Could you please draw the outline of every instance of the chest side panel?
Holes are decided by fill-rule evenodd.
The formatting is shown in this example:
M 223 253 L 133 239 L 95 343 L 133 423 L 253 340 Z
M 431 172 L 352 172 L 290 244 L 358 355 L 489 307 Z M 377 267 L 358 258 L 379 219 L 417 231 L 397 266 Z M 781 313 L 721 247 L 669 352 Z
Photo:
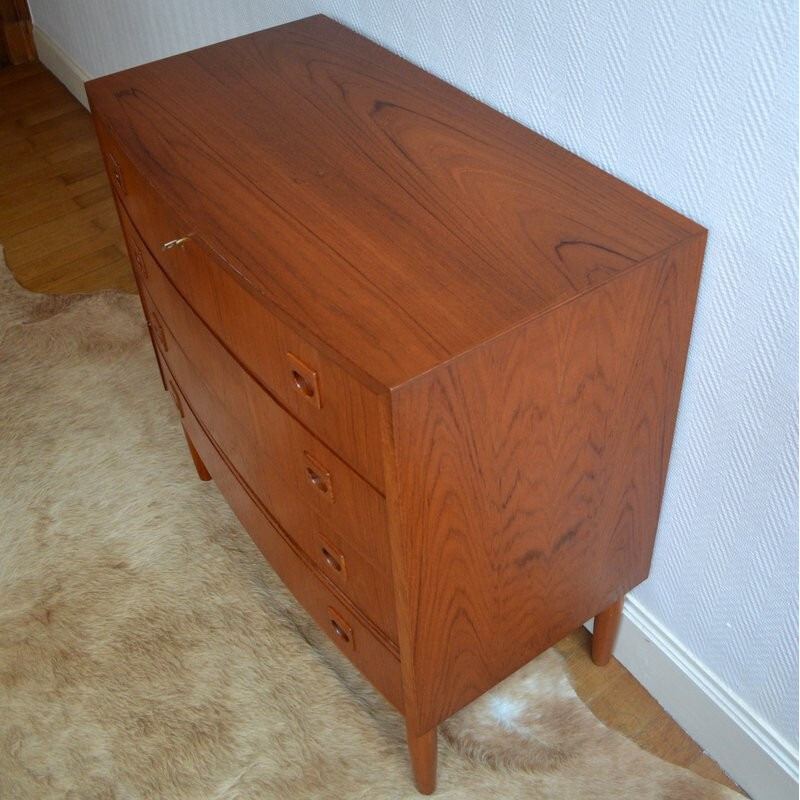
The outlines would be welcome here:
M 405 682 L 412 701 L 406 709 L 418 730 L 425 730 L 453 713 L 643 580 L 648 573 L 677 409 L 704 244 L 702 235 L 642 265 L 638 269 L 417 380 L 392 394 L 392 424 L 395 452 L 390 503 L 396 511 L 391 535 L 400 602 L 401 648 Z

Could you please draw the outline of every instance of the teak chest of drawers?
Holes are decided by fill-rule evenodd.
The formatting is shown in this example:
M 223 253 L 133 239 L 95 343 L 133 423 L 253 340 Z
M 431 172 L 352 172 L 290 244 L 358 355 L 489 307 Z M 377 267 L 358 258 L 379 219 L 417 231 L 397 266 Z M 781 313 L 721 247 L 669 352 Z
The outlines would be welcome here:
M 624 594 L 648 574 L 679 397 L 705 240 L 705 229 L 324 16 L 318 16 L 93 80 L 87 88 L 164 385 L 173 394 L 200 477 L 211 476 L 285 584 L 352 662 L 405 718 L 412 765 L 420 792 L 435 788 L 436 725 L 594 615 L 596 661 L 608 660 Z

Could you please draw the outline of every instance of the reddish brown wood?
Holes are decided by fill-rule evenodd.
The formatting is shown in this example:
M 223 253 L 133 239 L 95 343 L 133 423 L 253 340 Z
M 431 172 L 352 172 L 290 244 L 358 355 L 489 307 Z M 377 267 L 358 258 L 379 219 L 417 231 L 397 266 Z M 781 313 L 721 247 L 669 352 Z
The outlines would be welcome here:
M 196 449 L 185 427 L 183 428 L 184 436 L 192 459 L 199 477 L 203 481 L 209 481 L 211 477 Z M 173 379 L 169 378 L 165 385 L 171 396 L 182 422 L 185 418 L 184 400 Z M 162 368 L 162 379 L 165 371 Z M 158 355 L 158 348 L 155 349 Z
M 596 659 L 611 650 L 619 598 L 648 574 L 675 420 L 705 240 L 703 228 L 326 18 L 315 17 L 90 82 L 87 89 L 159 362 L 182 402 L 184 426 L 201 459 L 264 554 L 323 630 L 404 714 L 416 784 L 426 793 L 436 785 L 436 725 L 590 617 L 597 615 Z
M 394 459 L 387 472 L 394 573 L 397 589 L 400 645 L 408 689 L 417 700 L 407 705 L 418 729 L 433 727 L 647 577 L 668 460 L 704 240 L 698 236 L 628 274 L 545 315 L 391 394 Z
M 303 455 L 305 460 L 305 472 L 307 483 L 315 493 L 315 496 L 324 498 L 328 503 L 335 503 L 334 485 L 333 478 L 329 469 L 317 459 L 312 456 L 309 452 L 305 451 Z
M 311 430 L 333 446 L 367 480 L 379 490 L 383 491 L 382 454 L 373 444 L 379 440 L 379 399 L 376 394 L 277 319 L 209 256 L 201 244 L 191 240 L 183 246 L 161 251 L 162 242 L 190 229 L 149 190 L 122 152 L 109 142 L 108 135 L 98 124 L 102 145 L 116 152 L 118 168 L 124 173 L 128 192 L 118 206 L 123 229 L 130 247 L 141 253 L 144 272 L 152 261 L 150 250 L 157 254 L 161 270 L 150 279 L 145 275 L 139 279 L 153 293 L 152 281 L 163 281 L 163 274 L 231 352 L 253 375 L 256 379 Z M 309 380 L 314 380 L 318 398 L 324 394 L 327 400 L 324 404 L 311 403 L 297 391 L 289 366 L 288 353 L 305 369 Z M 135 212 L 139 224 L 150 236 L 140 235 L 125 208 Z
M 199 479 L 203 481 L 209 481 L 212 477 L 202 460 L 193 443 L 188 433 L 184 429 L 184 434 L 189 451 L 198 475 Z
M 35 61 L 37 57 L 30 14 L 26 0 L 0 0 L 0 66 L 7 63 L 16 65 Z
M 620 625 L 624 600 L 624 595 L 607 608 L 595 615 L 594 622 L 591 649 L 591 656 L 594 663 L 599 666 L 606 666 L 610 660 Z
M 122 226 L 126 247 L 128 251 L 135 283 L 141 298 L 143 290 L 143 284 L 147 277 L 147 273 L 143 255 L 146 250 L 130 225 L 126 227 L 127 217 L 122 204 L 118 196 L 114 194 L 114 201 Z M 159 373 L 163 387 L 167 390 L 167 385 L 158 355 L 156 340 L 148 318 L 148 333 L 159 368 Z M 143 309 L 146 318 L 146 310 L 143 305 Z
M 297 494 L 340 530 L 360 529 L 372 537 L 386 537 L 385 499 L 332 451 L 313 436 L 286 412 L 228 353 L 165 280 L 155 300 L 146 290 L 141 297 L 156 332 L 156 341 L 164 340 L 159 347 L 170 369 L 217 441 L 239 471 L 258 492 L 266 491 L 274 479 L 286 480 Z M 328 483 L 334 487 L 334 501 L 308 479 L 309 456 L 328 474 Z M 154 267 L 150 270 L 155 276 L 160 271 Z
M 326 634 L 354 664 L 395 707 L 402 711 L 403 701 L 399 664 L 397 658 L 380 635 L 345 598 L 324 581 L 287 534 L 274 523 L 269 513 L 252 493 L 224 456 L 219 452 L 198 421 L 190 405 L 184 398 L 184 426 L 203 461 L 208 467 L 215 482 L 237 516 L 280 578 Z M 331 624 L 331 609 L 352 633 L 351 640 L 357 642 L 356 649 L 338 635 Z
M 310 334 L 384 386 L 396 386 L 555 305 L 635 267 L 641 261 L 702 230 L 698 226 L 550 142 L 321 15 L 89 82 L 89 98 L 147 180 L 188 223 L 184 233 L 202 230 L 204 242 L 296 329 Z
M 435 792 L 438 754 L 437 743 L 437 730 L 434 728 L 419 735 L 415 734 L 407 726 L 407 740 L 410 760 L 416 787 L 421 794 L 429 795 Z
M 345 618 L 340 611 L 332 606 L 328 606 L 327 611 L 328 622 L 333 633 L 334 640 L 344 651 L 356 652 L 356 644 L 355 635 L 351 624 Z
M 286 355 L 286 367 L 288 372 L 289 382 L 298 395 L 318 409 L 322 407 L 322 400 L 318 373 L 293 353 L 289 352 Z
M 195 357 L 203 352 L 212 366 L 205 379 L 196 372 L 169 327 L 163 328 L 168 350 L 157 349 L 163 370 L 169 370 L 206 425 L 218 447 L 224 451 L 235 468 L 273 515 L 325 577 L 345 593 L 396 644 L 397 634 L 394 594 L 382 498 L 316 442 L 317 453 L 340 468 L 335 471 L 337 494 L 333 503 L 309 481 L 307 470 L 312 463 L 332 487 L 334 480 L 318 459 L 308 458 L 307 449 L 314 441 L 301 429 L 291 427 L 291 418 L 268 405 L 270 401 L 259 392 L 237 410 L 226 411 L 226 402 L 210 390 L 207 381 L 217 376 L 218 392 L 238 398 L 242 375 L 233 368 L 226 353 L 213 343 L 196 319 L 184 329 L 179 317 L 195 317 L 179 297 L 172 297 L 169 304 L 171 320 L 178 320 L 183 342 L 199 342 Z M 340 553 L 346 553 L 350 568 L 345 574 L 332 572 L 322 552 L 325 541 L 335 543 Z M 148 292 L 143 289 L 142 300 L 147 311 L 154 302 Z M 269 453 L 279 450 L 277 462 Z M 270 439 L 258 432 L 265 431 L 275 438 Z M 151 274 L 159 269 L 151 264 Z

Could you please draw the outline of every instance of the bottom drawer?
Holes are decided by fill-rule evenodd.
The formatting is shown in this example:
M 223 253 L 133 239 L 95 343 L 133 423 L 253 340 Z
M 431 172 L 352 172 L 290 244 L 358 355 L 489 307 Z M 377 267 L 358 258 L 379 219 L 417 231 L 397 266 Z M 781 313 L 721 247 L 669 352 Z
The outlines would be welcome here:
M 219 489 L 249 534 L 285 585 L 319 626 L 359 670 L 392 705 L 402 711 L 402 692 L 399 660 L 372 634 L 360 617 L 320 581 L 313 570 L 279 532 L 261 509 L 258 502 L 210 440 L 172 378 L 167 374 L 167 384 L 176 401 L 184 429 Z

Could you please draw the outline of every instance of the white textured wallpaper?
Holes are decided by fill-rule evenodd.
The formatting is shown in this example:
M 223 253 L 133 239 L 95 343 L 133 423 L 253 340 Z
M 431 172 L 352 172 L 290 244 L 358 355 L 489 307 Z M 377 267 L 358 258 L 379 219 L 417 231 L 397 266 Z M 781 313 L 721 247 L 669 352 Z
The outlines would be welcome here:
M 226 0 L 29 0 L 35 23 L 92 76 L 318 12 L 325 12 L 705 225 L 710 233 L 683 395 L 651 577 L 634 595 L 692 655 L 780 735 L 796 746 L 798 735 L 798 215 L 798 25 L 796 0 L 453 0 Z

